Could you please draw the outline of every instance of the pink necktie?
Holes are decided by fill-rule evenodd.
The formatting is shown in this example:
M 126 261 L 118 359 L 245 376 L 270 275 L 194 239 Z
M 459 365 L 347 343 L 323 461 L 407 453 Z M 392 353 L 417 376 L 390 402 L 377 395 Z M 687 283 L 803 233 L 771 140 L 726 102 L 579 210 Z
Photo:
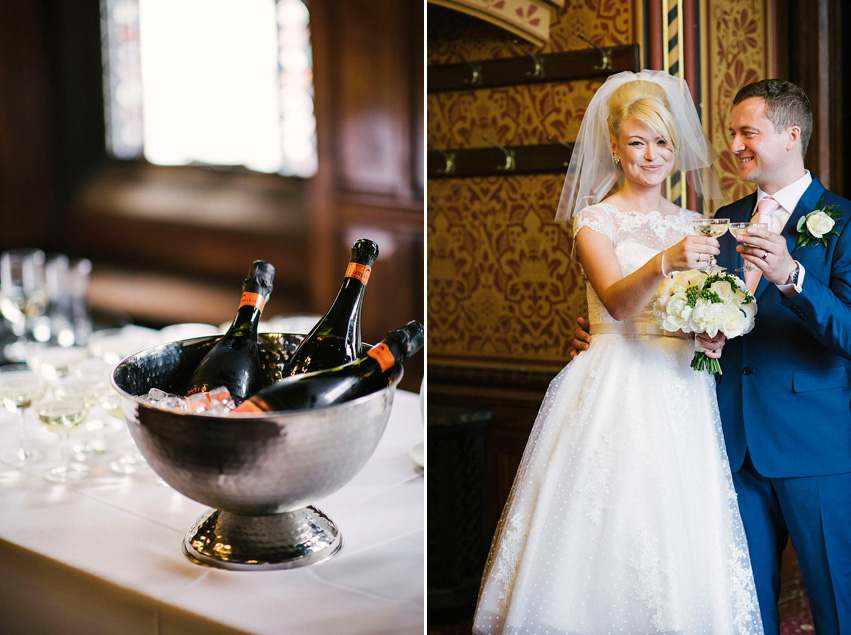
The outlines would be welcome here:
M 756 222 L 761 223 L 765 223 L 769 231 L 773 231 L 773 224 L 772 222 L 774 213 L 780 206 L 774 198 L 766 197 L 758 202 L 757 211 Z M 754 292 L 759 282 L 762 272 L 760 271 L 744 271 L 744 278 L 746 286 L 749 291 Z

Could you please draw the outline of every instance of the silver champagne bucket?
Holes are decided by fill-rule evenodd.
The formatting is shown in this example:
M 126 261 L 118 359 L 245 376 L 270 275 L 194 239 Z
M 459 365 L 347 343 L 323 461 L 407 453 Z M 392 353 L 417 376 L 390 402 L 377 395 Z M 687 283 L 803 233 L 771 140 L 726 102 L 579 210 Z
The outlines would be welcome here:
M 123 413 L 133 439 L 152 469 L 169 485 L 187 497 L 211 507 L 192 525 L 183 541 L 183 552 L 196 563 L 228 569 L 251 570 L 283 569 L 318 563 L 332 557 L 342 547 L 342 536 L 332 520 L 311 504 L 341 488 L 361 470 L 379 443 L 389 417 L 396 387 L 404 372 L 398 364 L 387 387 L 366 396 L 329 408 L 274 412 L 260 416 L 240 413 L 223 416 L 184 413 L 157 407 L 139 398 L 153 387 L 181 395 L 194 369 L 219 336 L 178 341 L 150 348 L 124 359 L 113 371 L 112 384 L 121 396 Z M 283 366 L 304 335 L 269 333 L 259 335 L 262 365 L 270 380 L 280 379 Z

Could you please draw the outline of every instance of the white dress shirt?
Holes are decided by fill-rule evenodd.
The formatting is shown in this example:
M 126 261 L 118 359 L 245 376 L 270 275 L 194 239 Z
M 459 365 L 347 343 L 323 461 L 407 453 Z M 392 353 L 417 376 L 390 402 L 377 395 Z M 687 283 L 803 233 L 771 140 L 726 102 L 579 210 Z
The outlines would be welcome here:
M 804 175 L 794 182 L 771 195 L 767 194 L 758 187 L 757 192 L 757 202 L 770 195 L 781 207 L 774 212 L 771 225 L 768 230 L 778 233 L 782 232 L 789 218 L 806 190 L 812 182 L 812 175 L 807 169 Z M 799 270 L 797 284 L 776 284 L 782 294 L 787 297 L 791 297 L 801 292 L 805 275 L 805 268 L 796 260 Z M 756 207 L 753 212 L 754 217 L 756 214 Z

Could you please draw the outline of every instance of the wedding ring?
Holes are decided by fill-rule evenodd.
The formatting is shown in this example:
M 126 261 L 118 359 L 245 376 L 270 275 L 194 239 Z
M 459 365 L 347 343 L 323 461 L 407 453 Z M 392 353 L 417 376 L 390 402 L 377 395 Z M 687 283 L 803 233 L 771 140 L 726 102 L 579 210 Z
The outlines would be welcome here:
M 767 257 L 768 253 L 769 252 L 765 251 L 764 252 L 762 256 L 762 259 L 765 261 Z

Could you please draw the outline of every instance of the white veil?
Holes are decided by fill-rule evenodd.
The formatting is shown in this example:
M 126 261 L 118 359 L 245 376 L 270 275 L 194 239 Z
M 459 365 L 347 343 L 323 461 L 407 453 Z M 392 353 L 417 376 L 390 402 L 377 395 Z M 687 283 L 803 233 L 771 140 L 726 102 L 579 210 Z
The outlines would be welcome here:
M 704 133 L 688 88 L 684 80 L 674 77 L 663 71 L 644 70 L 637 73 L 626 71 L 609 76 L 592 98 L 581 123 L 568 168 L 555 218 L 558 222 L 570 222 L 576 212 L 603 199 L 615 184 L 622 184 L 623 174 L 613 163 L 608 126 L 608 99 L 617 88 L 630 81 L 643 80 L 654 82 L 664 89 L 680 138 L 674 170 L 680 170 L 687 173 L 690 186 L 701 196 L 710 199 L 722 199 L 718 176 L 711 166 L 718 154 Z

